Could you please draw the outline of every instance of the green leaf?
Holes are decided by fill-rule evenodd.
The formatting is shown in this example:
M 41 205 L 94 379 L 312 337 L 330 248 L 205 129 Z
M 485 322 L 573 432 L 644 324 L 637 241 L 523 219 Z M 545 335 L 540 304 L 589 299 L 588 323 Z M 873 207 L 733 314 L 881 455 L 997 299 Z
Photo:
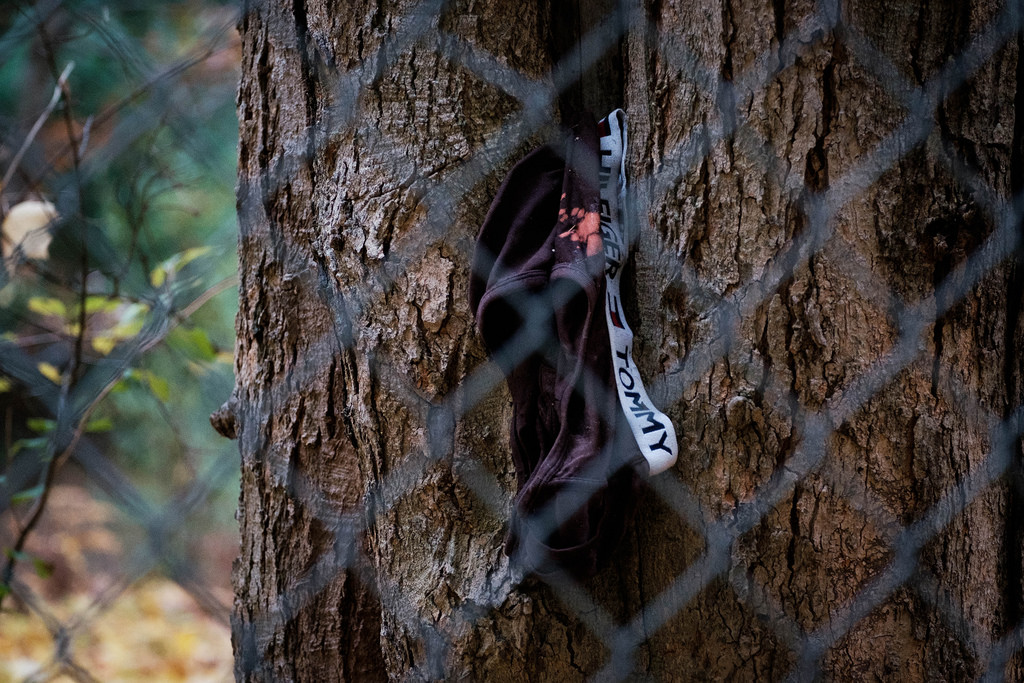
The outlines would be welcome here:
M 123 321 L 114 326 L 110 331 L 110 336 L 116 340 L 126 340 L 135 337 L 141 330 L 144 324 L 144 317 L 138 317 L 127 321 Z
M 120 316 L 120 323 L 124 324 L 128 324 L 138 320 L 144 320 L 145 316 L 150 310 L 150 306 L 145 303 L 141 303 L 137 302 L 124 306 L 121 311 Z
M 87 314 L 104 313 L 110 313 L 114 312 L 121 306 L 121 302 L 117 299 L 112 298 L 105 296 L 92 295 L 86 297 L 85 306 L 85 311 Z
M 167 281 L 168 277 L 178 272 L 189 263 L 212 251 L 210 246 L 202 246 L 188 249 L 172 256 L 159 264 L 151 273 L 150 280 L 152 285 L 157 288 L 161 287 Z
M 182 252 L 181 252 L 178 264 L 178 270 L 192 261 L 205 255 L 211 251 L 211 246 L 202 246 L 188 249 Z
M 85 427 L 85 431 L 93 433 L 98 432 L 107 432 L 112 430 L 114 425 L 112 419 L 108 417 L 94 419 L 88 422 Z
M 62 379 L 60 370 L 59 370 L 52 364 L 45 362 L 40 362 L 37 366 L 38 371 L 45 377 L 56 384 L 61 384 Z
M 36 574 L 41 578 L 45 579 L 50 577 L 53 572 L 53 565 L 37 557 L 32 557 L 32 564 Z
M 37 437 L 20 439 L 13 445 L 26 449 L 41 449 L 45 448 L 50 438 L 46 436 Z
M 46 316 L 51 315 L 66 317 L 67 310 L 63 302 L 56 298 L 40 297 L 31 297 L 28 302 L 28 306 L 29 310 L 38 314 Z
M 44 490 L 44 486 L 40 484 L 40 485 L 34 487 L 14 494 L 10 499 L 11 504 L 18 504 L 31 502 L 39 498 L 42 494 Z M 20 560 L 24 558 L 16 558 Z
M 0 393 L 5 393 L 9 391 L 14 387 L 13 382 L 9 378 L 0 376 Z
M 167 271 L 164 265 L 161 264 L 152 271 L 150 277 L 150 282 L 154 288 L 160 288 L 166 280 L 167 276 Z
M 128 340 L 138 335 L 145 323 L 145 317 L 149 310 L 149 306 L 141 303 L 134 303 L 129 305 L 122 305 L 118 304 L 115 308 L 120 310 L 118 322 L 109 328 L 95 335 L 91 340 L 91 344 L 96 351 L 107 356 L 116 346 L 119 342 Z
M 94 349 L 99 353 L 103 355 L 108 355 L 115 347 L 117 343 L 116 339 L 110 335 L 98 335 L 92 338 L 91 343 Z
M 44 450 L 49 440 L 46 436 L 39 437 L 19 439 L 12 444 L 9 455 L 13 457 L 23 450 Z
M 145 319 L 150 309 L 148 305 L 140 303 L 134 303 L 123 308 L 118 323 L 110 330 L 109 334 L 116 339 L 121 340 L 129 339 L 137 335 L 144 325 Z
M 155 396 L 162 401 L 167 402 L 170 398 L 170 390 L 169 383 L 166 379 L 151 372 L 146 372 L 145 379 L 150 389 Z
M 167 337 L 168 344 L 173 348 L 183 353 L 188 359 L 196 361 L 211 361 L 215 359 L 217 354 L 216 350 L 205 331 L 199 327 L 188 329 L 181 327 L 177 327 Z
M 33 431 L 40 433 L 49 433 L 55 428 L 55 421 L 50 419 L 37 417 L 35 418 L 28 418 L 26 421 L 26 425 Z
M 53 566 L 44 560 L 29 553 L 24 551 L 16 551 L 12 549 L 6 549 L 4 553 L 9 559 L 20 562 L 28 562 L 32 564 L 35 572 L 41 578 L 47 578 L 53 574 Z M 5 584 L 0 583 L 0 596 L 4 595 L 3 588 L 9 591 L 9 587 Z
M 136 383 L 145 386 L 160 400 L 165 402 L 169 400 L 171 396 L 170 391 L 170 383 L 164 378 L 149 370 L 141 369 L 134 369 L 130 368 L 124 372 L 123 378 L 115 387 L 115 391 L 120 387 L 123 391 L 129 382 Z

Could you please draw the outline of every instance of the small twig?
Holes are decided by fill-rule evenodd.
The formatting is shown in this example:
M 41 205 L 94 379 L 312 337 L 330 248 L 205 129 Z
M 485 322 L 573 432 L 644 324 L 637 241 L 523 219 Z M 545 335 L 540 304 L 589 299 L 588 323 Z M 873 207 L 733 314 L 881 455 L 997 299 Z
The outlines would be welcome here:
M 18 337 L 15 341 L 20 347 L 42 344 L 54 343 L 60 341 L 63 337 L 62 333 L 54 332 L 46 332 L 34 335 L 23 335 Z
M 90 418 L 95 409 L 110 392 L 120 377 L 115 377 L 105 384 L 82 412 L 66 446 L 61 449 L 58 455 L 56 446 L 48 464 L 41 494 L 35 502 L 26 522 L 21 525 L 0 577 L 0 585 L 10 585 L 18 558 L 29 536 L 41 518 L 51 493 L 56 472 L 63 466 L 73 453 L 83 434 Z M 68 373 L 62 388 L 61 404 L 67 405 L 67 401 L 72 373 Z M 58 423 L 54 435 L 55 440 L 60 432 L 60 416 L 58 416 Z M 4 593 L 0 592 L 0 607 L 2 607 Z
M 42 490 L 32 509 L 25 523 L 21 524 L 14 544 L 9 551 L 0 579 L 0 585 L 10 586 L 18 559 L 30 534 L 39 521 L 46 506 L 52 486 L 58 463 L 56 440 L 59 436 L 61 431 L 60 424 L 63 412 L 67 409 L 71 380 L 69 375 L 65 377 L 61 389 L 61 393 L 58 404 L 58 418 L 53 437 L 50 441 L 52 448 L 48 447 L 50 457 L 48 462 Z M 7 593 L 0 591 L 0 608 Z M 77 439 L 72 438 L 72 443 L 77 443 Z
M 0 584 L 10 585 L 17 562 L 17 556 L 22 550 L 29 536 L 41 517 L 51 492 L 55 474 L 74 452 L 88 423 L 89 418 L 97 406 L 110 392 L 120 379 L 123 373 L 117 372 L 104 384 L 77 418 L 77 422 L 68 443 L 56 453 L 58 445 L 54 444 L 52 456 L 48 464 L 42 491 L 26 521 L 19 529 L 15 543 L 0 575 Z M 216 295 L 237 284 L 237 276 L 231 276 L 220 281 L 203 292 L 178 313 L 167 317 L 168 324 L 150 339 L 142 340 L 128 358 L 135 357 L 158 345 L 172 329 L 185 320 Z M 72 359 L 72 367 L 65 379 L 59 406 L 66 406 L 70 386 L 74 372 L 75 359 Z M 61 409 L 59 408 L 55 438 L 60 435 Z M 0 608 L 3 603 L 4 595 L 0 592 Z
M 7 465 L 7 456 L 11 451 L 13 444 L 13 406 L 10 405 L 6 407 L 4 414 L 4 426 L 5 430 L 4 435 L 4 452 L 3 457 L 0 461 L 0 468 L 6 471 Z
M 78 155 L 80 158 L 85 156 L 86 151 L 90 137 L 91 130 L 95 117 L 91 114 L 86 120 L 82 132 L 78 151 Z
M 100 129 L 124 109 L 135 103 L 162 82 L 170 81 L 203 62 L 224 49 L 220 43 L 221 38 L 230 30 L 232 24 L 228 22 L 221 28 L 205 48 L 189 57 L 184 58 L 161 72 L 152 76 L 130 93 L 92 117 L 92 128 Z M 70 148 L 64 148 L 55 155 L 50 161 L 51 166 L 57 165 L 69 151 L 74 154 L 78 152 L 78 146 L 72 144 Z
M 58 80 L 51 98 L 49 102 L 35 122 L 9 166 L 0 184 L 0 191 L 5 190 L 9 183 L 27 150 L 44 124 L 59 102 L 64 91 L 67 79 L 74 67 L 74 61 L 68 63 Z
M 110 382 L 101 390 L 82 414 L 67 446 L 62 449 L 59 455 L 55 453 L 48 464 L 42 492 L 35 502 L 26 522 L 21 527 L 11 553 L 8 557 L 2 576 L 2 584 L 9 585 L 12 579 L 17 556 L 23 549 L 28 537 L 40 519 L 44 511 L 53 487 L 53 483 L 56 473 L 71 456 L 80 440 L 88 423 L 89 418 L 97 406 L 109 393 L 116 382 Z M 5 596 L 0 592 L 0 607 Z
M 86 314 L 88 259 L 88 243 L 83 229 L 83 241 L 80 258 L 81 276 L 79 327 L 73 356 L 62 385 L 57 410 L 57 422 L 53 436 L 47 448 L 48 461 L 42 491 L 37 499 L 27 520 L 21 528 L 0 577 L 1 584 L 10 585 L 18 558 L 29 536 L 41 518 L 51 493 L 56 472 L 76 446 L 86 425 L 87 417 L 113 386 L 113 382 L 109 383 L 96 395 L 82 413 L 66 445 L 62 447 L 58 441 L 65 434 L 62 424 L 66 419 L 74 425 L 74 416 L 68 418 L 66 412 L 69 408 L 68 398 L 73 386 L 77 383 L 83 360 L 84 341 L 86 333 Z M 78 196 L 77 207 L 81 211 L 83 196 L 78 145 L 75 134 L 70 94 L 67 85 L 67 77 L 73 67 L 72 61 L 57 78 L 57 85 L 47 109 L 51 112 L 61 98 L 65 100 L 63 118 L 71 150 Z M 38 32 L 52 73 L 56 74 L 56 52 L 43 25 L 38 25 Z M 40 128 L 45 118 L 41 118 L 36 124 Z M 5 595 L 0 592 L 0 607 Z

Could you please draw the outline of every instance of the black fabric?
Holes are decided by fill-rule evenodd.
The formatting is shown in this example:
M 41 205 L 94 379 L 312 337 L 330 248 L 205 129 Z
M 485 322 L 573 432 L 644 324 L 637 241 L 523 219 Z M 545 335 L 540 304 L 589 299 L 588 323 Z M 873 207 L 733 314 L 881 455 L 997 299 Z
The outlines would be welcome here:
M 604 257 L 599 228 L 598 131 L 592 117 L 575 127 L 563 153 L 548 146 L 532 151 L 511 170 L 498 192 L 478 236 L 469 295 L 478 326 L 489 352 L 505 373 L 514 406 L 510 440 L 519 486 L 505 552 L 536 574 L 564 570 L 579 577 L 593 574 L 617 545 L 631 519 L 641 475 L 646 468 L 618 405 L 604 312 Z

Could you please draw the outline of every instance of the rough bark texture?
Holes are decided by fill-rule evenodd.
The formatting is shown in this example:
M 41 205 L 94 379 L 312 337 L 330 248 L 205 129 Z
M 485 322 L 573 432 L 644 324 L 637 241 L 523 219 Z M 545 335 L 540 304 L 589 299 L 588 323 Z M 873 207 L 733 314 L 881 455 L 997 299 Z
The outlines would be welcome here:
M 481 397 L 472 378 L 486 360 L 464 300 L 473 238 L 500 179 L 531 140 L 503 146 L 524 119 L 520 96 L 550 89 L 550 70 L 613 4 L 450 1 L 440 17 L 409 2 L 276 1 L 247 5 L 241 27 L 244 46 L 239 184 L 241 286 L 234 413 L 242 458 L 241 553 L 236 569 L 235 649 L 238 680 L 581 680 L 600 672 L 608 656 L 599 615 L 564 590 L 513 579 L 501 546 L 514 479 L 506 443 L 510 401 L 499 381 Z M 653 394 L 677 424 L 683 453 L 674 475 L 691 487 L 705 521 L 729 520 L 799 453 L 809 414 L 838 406 L 859 377 L 898 343 L 904 307 L 936 310 L 935 289 L 998 225 L 979 193 L 955 179 L 945 158 L 964 158 L 997 196 L 1007 200 L 1024 186 L 1024 68 L 1015 36 L 939 107 L 927 138 L 837 209 L 828 245 L 799 264 L 764 300 L 727 299 L 770 272 L 786 248 L 812 235 L 806 200 L 841 183 L 906 118 L 905 89 L 922 86 L 977 37 L 1002 5 L 992 0 L 861 0 L 839 4 L 838 24 L 810 0 L 667 0 L 635 9 L 629 34 L 558 100 L 562 108 L 627 105 L 640 234 L 635 266 L 637 361 L 658 382 Z M 821 463 L 728 550 L 726 571 L 700 578 L 697 594 L 657 629 L 641 618 L 634 675 L 653 678 L 779 680 L 799 664 L 800 632 L 829 635 L 837 614 L 870 589 L 897 555 L 897 535 L 982 463 L 992 447 L 990 429 L 1021 405 L 1024 271 L 1019 257 L 1002 263 L 922 334 L 919 355 L 834 431 Z M 992 646 L 1022 619 L 1020 465 L 983 492 L 920 550 L 916 573 L 876 603 L 823 653 L 819 670 L 834 679 L 964 680 L 985 673 Z M 608 619 L 626 624 L 701 558 L 706 540 L 651 491 L 617 562 L 584 587 Z M 714 312 L 722 298 L 749 312 L 729 335 L 728 353 L 691 378 L 705 350 L 721 342 Z M 874 74 L 847 46 L 851 26 L 883 52 L 896 79 Z M 426 31 L 410 44 L 388 42 L 419 25 Z M 800 37 L 795 60 L 780 46 L 782 36 Z M 1008 678 L 1024 676 L 1019 655 L 1011 660 Z

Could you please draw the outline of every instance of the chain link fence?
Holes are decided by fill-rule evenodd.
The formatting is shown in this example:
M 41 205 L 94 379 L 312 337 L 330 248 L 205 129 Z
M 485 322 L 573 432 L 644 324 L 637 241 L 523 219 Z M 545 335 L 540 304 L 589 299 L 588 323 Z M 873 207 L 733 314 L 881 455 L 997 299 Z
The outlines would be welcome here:
M 232 317 L 236 308 L 234 176 L 237 130 L 233 104 L 238 72 L 237 7 L 216 3 L 104 3 L 46 1 L 6 3 L 0 10 L 0 216 L 3 222 L 3 268 L 0 272 L 0 549 L 0 680 L 223 679 L 230 676 L 228 569 L 237 536 L 231 516 L 238 485 L 236 448 L 211 432 L 205 416 L 231 388 Z
M 948 378 L 949 391 L 973 413 L 985 415 L 990 451 L 910 524 L 897 520 L 869 486 L 832 466 L 829 442 L 838 429 L 923 355 L 922 336 L 998 267 L 1019 254 L 1024 196 L 1006 198 L 944 140 L 935 148 L 935 111 L 1001 49 L 1020 39 L 1024 6 L 1009 0 L 985 28 L 920 87 L 910 84 L 858 27 L 843 19 L 838 2 L 822 0 L 777 45 L 733 78 L 725 79 L 679 42 L 657 41 L 659 53 L 719 103 L 715 115 L 686 135 L 649 177 L 631 177 L 626 202 L 624 222 L 635 227 L 645 223 L 649 208 L 724 141 L 731 141 L 769 179 L 782 184 L 783 157 L 734 106 L 746 95 L 759 92 L 827 38 L 841 44 L 854 63 L 896 97 L 907 114 L 900 125 L 823 190 L 804 185 L 794 191 L 807 226 L 779 249 L 759 276 L 723 296 L 683 259 L 673 264 L 673 279 L 687 287 L 702 319 L 712 321 L 707 343 L 690 350 L 652 383 L 651 393 L 663 408 L 671 406 L 735 348 L 738 330 L 805 264 L 844 239 L 836 233 L 836 215 L 914 151 L 926 145 L 983 210 L 993 230 L 923 298 L 912 302 L 889 288 L 854 252 L 845 265 L 864 298 L 884 301 L 899 333 L 894 344 L 820 407 L 807 406 L 793 391 L 768 392 L 763 399 L 801 425 L 799 440 L 770 478 L 730 513 L 718 517 L 698 503 L 699 495 L 673 470 L 649 479 L 648 486 L 703 542 L 703 553 L 625 624 L 600 606 L 585 584 L 564 573 L 546 573 L 543 579 L 605 646 L 609 655 L 597 679 L 622 680 L 634 673 L 636 651 L 712 583 L 724 578 L 739 598 L 770 612 L 770 630 L 793 654 L 792 680 L 819 678 L 826 653 L 899 588 L 911 587 L 967 639 L 986 680 L 1002 680 L 1010 658 L 1024 646 L 1024 621 L 995 641 L 965 617 L 965 606 L 937 587 L 937 579 L 918 562 L 922 548 L 975 500 L 1019 467 L 1019 442 L 1024 429 L 1024 406 L 1002 416 L 991 412 L 967 388 Z M 54 465 L 70 460 L 136 521 L 145 540 L 124 562 L 125 571 L 85 609 L 59 619 L 39 594 L 11 571 L 4 577 L 12 596 L 44 621 L 53 637 L 53 658 L 28 678 L 43 681 L 61 672 L 77 680 L 94 680 L 70 644 L 105 610 L 154 567 L 183 587 L 206 612 L 226 622 L 228 610 L 173 542 L 181 523 L 233 474 L 235 458 L 220 458 L 165 505 L 154 504 L 84 431 L 91 412 L 144 353 L 161 343 L 210 289 L 202 278 L 174 292 L 156 287 L 140 330 L 88 365 L 71 360 L 58 383 L 44 377 L 36 357 L 15 341 L 3 342 L 3 375 L 31 390 L 52 421 L 36 465 L 20 467 L 9 458 L 4 509 L 14 506 L 13 495 L 40 480 L 50 482 Z M 892 557 L 849 601 L 834 607 L 821 627 L 807 630 L 750 577 L 732 550 L 736 544 L 812 475 L 820 477 L 883 533 Z M 575 51 L 552 69 L 545 88 L 453 35 L 447 59 L 519 100 L 522 105 L 471 159 L 454 169 L 425 196 L 426 218 L 421 231 L 380 260 L 376 280 L 394 288 L 404 267 L 420 259 L 429 245 L 446 242 L 451 216 L 465 188 L 474 186 L 548 124 L 559 94 L 579 84 L 580 74 L 631 35 L 660 36 L 643 11 L 625 4 L 581 39 Z M 291 487 L 334 535 L 334 553 L 325 554 L 280 597 L 264 620 L 257 616 L 241 635 L 239 671 L 272 675 L 257 646 L 272 622 L 296 614 L 342 570 L 368 571 L 360 558 L 362 533 L 444 455 L 412 452 L 374 488 L 368 509 L 341 515 L 315 486 L 293 471 Z M 522 301 L 517 315 L 530 323 L 486 364 L 473 371 L 449 396 L 432 406 L 426 431 L 440 442 L 504 380 L 501 370 L 543 350 L 550 340 L 552 304 L 546 295 Z M 505 597 L 499 592 L 446 619 L 406 624 L 422 635 L 428 662 L 420 677 L 444 678 L 450 623 L 472 624 Z M 446 3 L 434 0 L 394 23 L 397 28 L 380 49 L 386 68 L 370 60 L 379 75 L 433 31 Z M 338 77 L 336 101 L 350 107 L 331 112 L 336 129 L 354 125 L 361 88 L 378 77 L 357 68 Z M 540 539 L 556 531 L 596 490 L 584 482 L 567 492 L 574 505 L 543 508 L 526 521 Z M 507 515 L 501 483 L 481 464 L 470 463 L 459 475 L 497 518 Z M 391 363 L 369 359 L 378 381 L 417 411 L 422 400 L 411 380 Z M 50 2 L 30 8 L 0 42 L 0 50 L 28 39 L 62 3 Z M 360 292 L 336 306 L 351 320 L 380 303 L 386 292 Z M 183 72 L 184 61 L 143 82 L 170 83 Z M 287 177 L 264 179 L 264 198 Z M 778 371 L 761 366 L 740 369 L 771 377 Z M 16 149 L 20 133 L 5 135 L 4 148 Z M 388 585 L 389 576 L 374 575 L 366 585 Z M 69 183 L 93 167 L 65 175 Z M 7 258 L 8 272 L 20 257 L 17 252 Z M 789 385 L 776 376 L 768 386 Z M 601 416 L 613 425 L 618 416 Z

